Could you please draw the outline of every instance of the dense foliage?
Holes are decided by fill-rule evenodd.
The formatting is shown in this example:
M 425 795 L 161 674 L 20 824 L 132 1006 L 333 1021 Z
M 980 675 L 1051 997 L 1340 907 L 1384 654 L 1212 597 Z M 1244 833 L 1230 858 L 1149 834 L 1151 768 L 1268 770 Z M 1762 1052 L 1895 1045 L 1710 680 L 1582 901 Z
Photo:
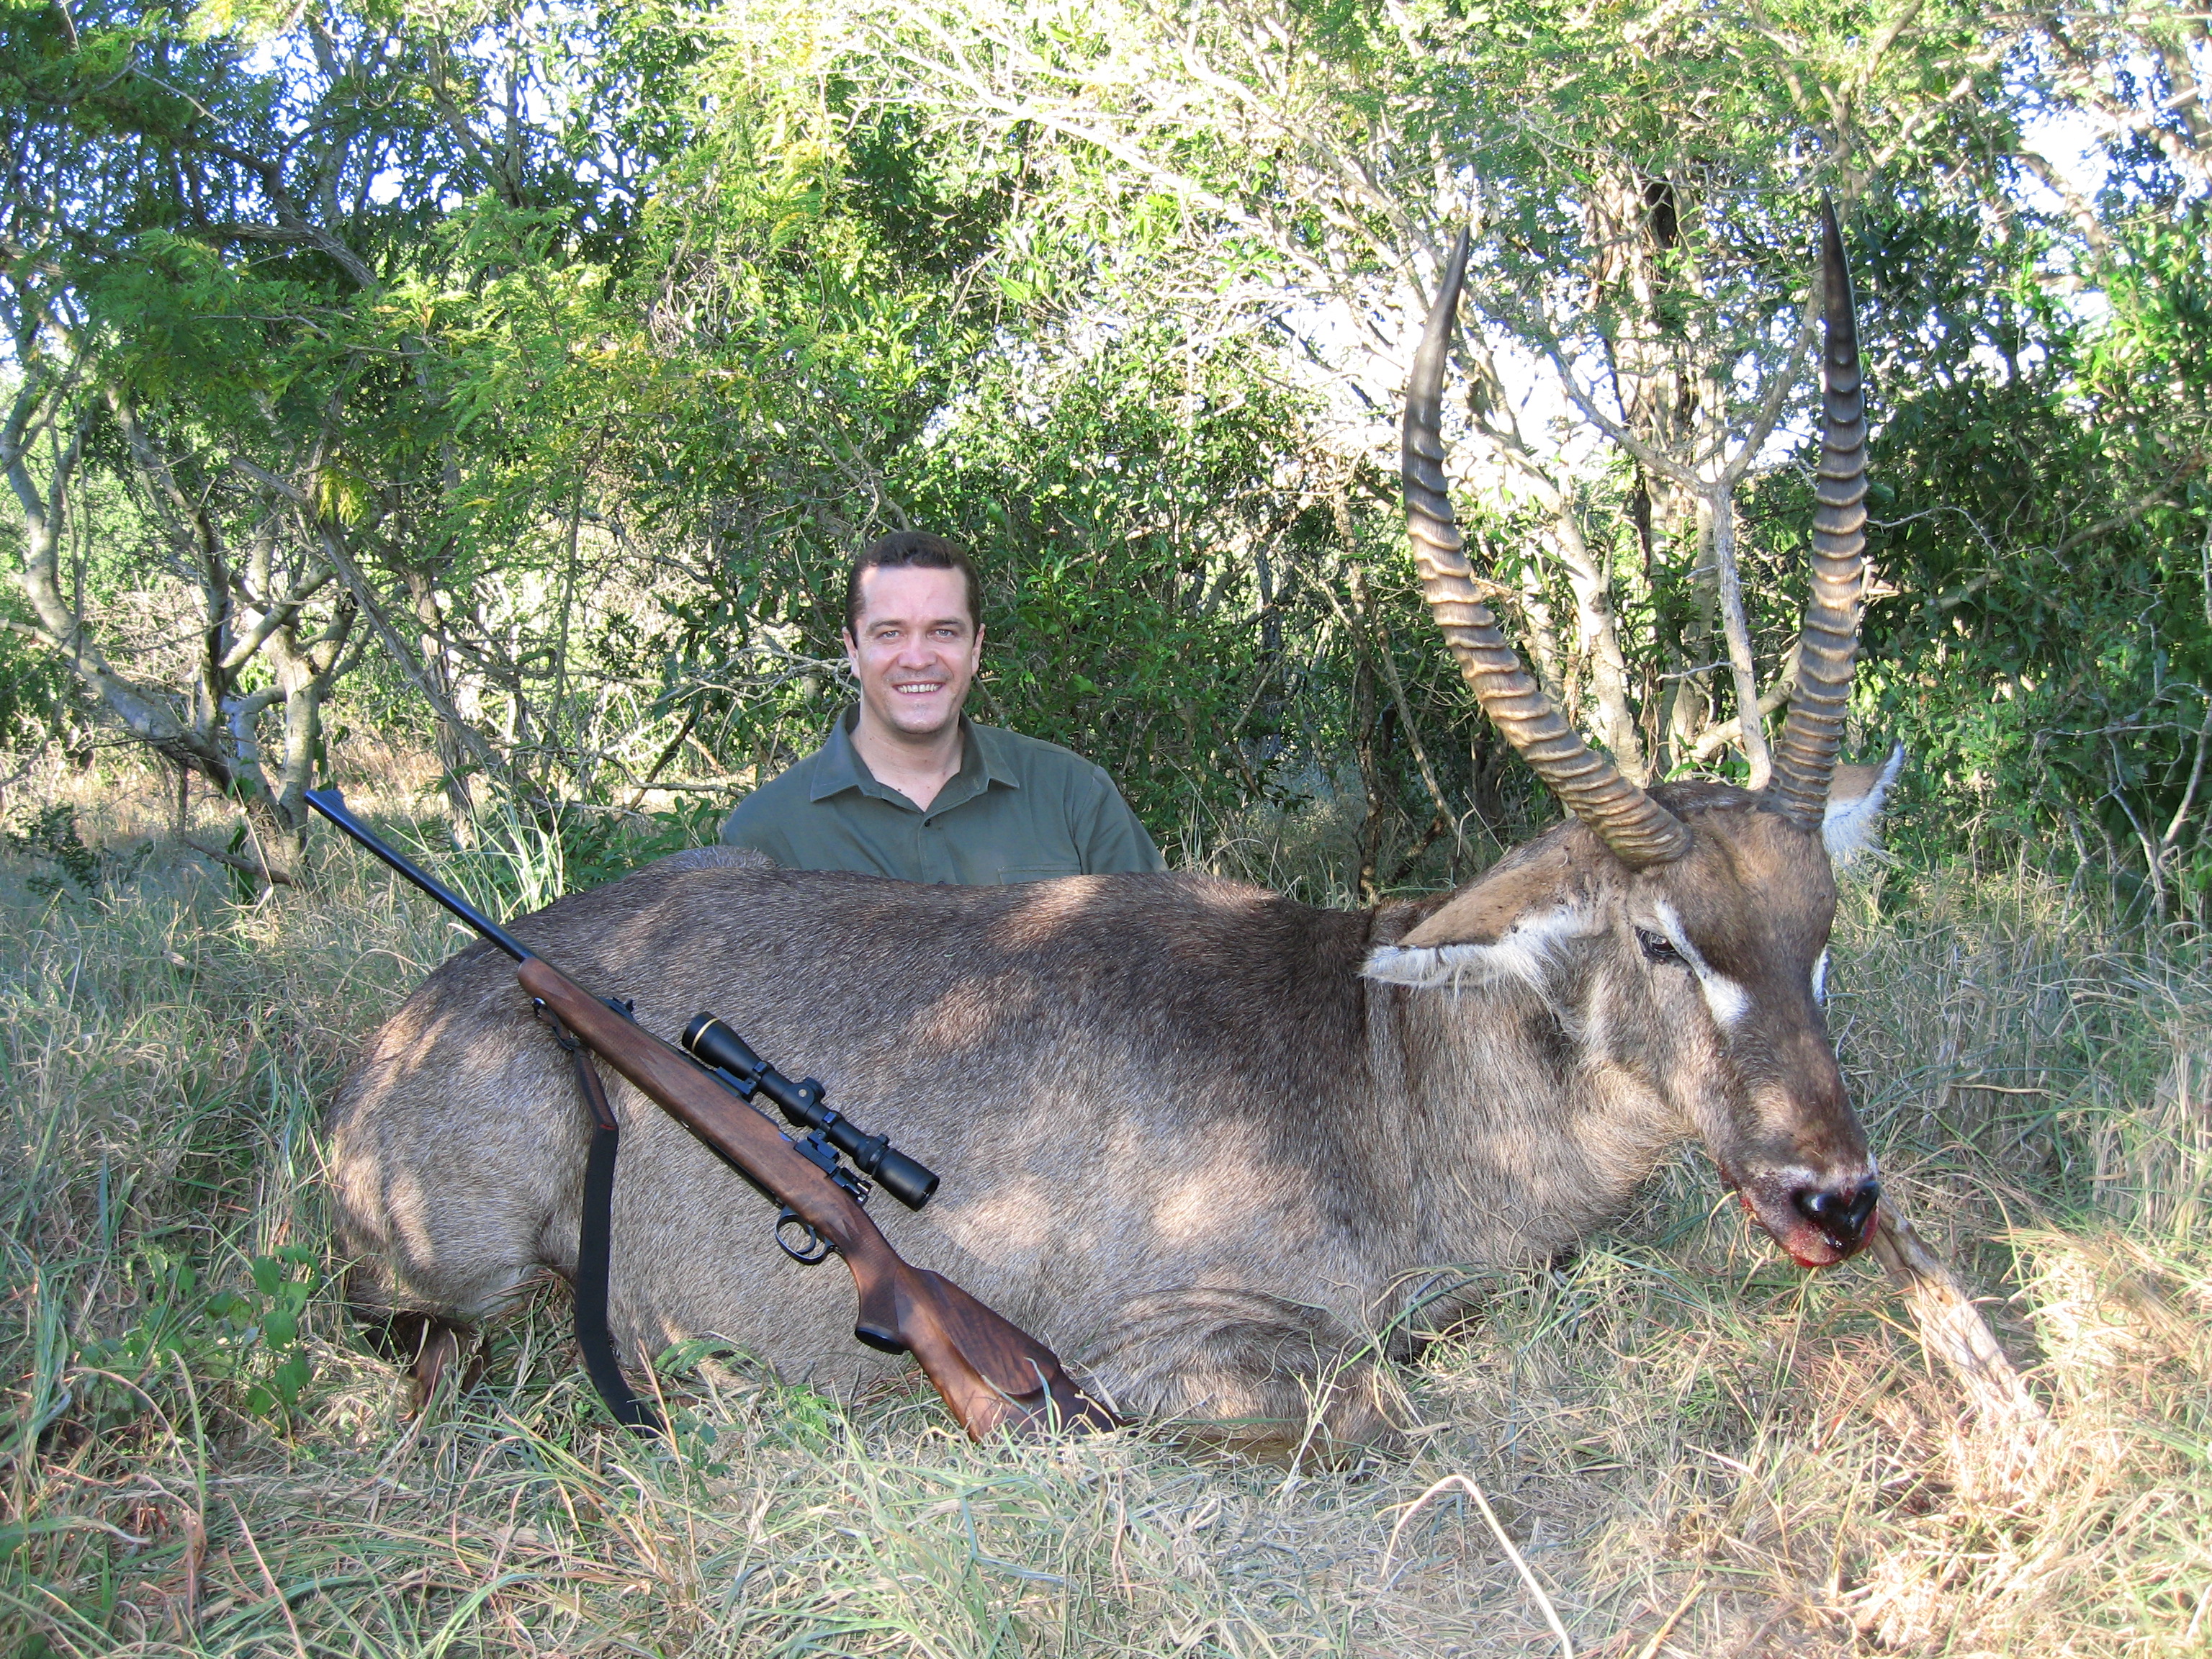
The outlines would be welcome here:
M 14 5 L 0 14 L 0 128 L 10 167 L 0 231 L 16 588 L 0 607 L 0 738 L 15 751 L 135 744 L 240 805 L 239 836 L 206 849 L 254 878 L 285 875 L 333 735 L 431 744 L 453 806 L 499 799 L 539 822 L 729 794 L 813 743 L 842 699 L 841 563 L 866 536 L 911 524 L 968 538 L 992 569 L 981 712 L 1098 757 L 1164 841 L 1257 805 L 1353 793 L 1346 878 L 1365 888 L 1443 874 L 1545 810 L 1434 648 L 1395 526 L 1392 433 L 1406 338 L 1451 226 L 1474 224 L 1476 262 L 1455 411 L 1465 517 L 1535 665 L 1634 775 L 1765 768 L 1763 727 L 1786 702 L 1805 534 L 1810 208 L 1823 188 L 1844 205 L 1877 392 L 1875 560 L 1860 706 L 1866 742 L 1906 741 L 1925 836 L 2051 843 L 2167 911 L 2202 905 L 2212 605 L 2206 582 L 2211 135 L 2195 100 L 2202 21 L 2085 7 L 2033 15 L 1817 1 L 1738 16 L 1635 4 L 1219 9 L 804 3 L 276 8 Z

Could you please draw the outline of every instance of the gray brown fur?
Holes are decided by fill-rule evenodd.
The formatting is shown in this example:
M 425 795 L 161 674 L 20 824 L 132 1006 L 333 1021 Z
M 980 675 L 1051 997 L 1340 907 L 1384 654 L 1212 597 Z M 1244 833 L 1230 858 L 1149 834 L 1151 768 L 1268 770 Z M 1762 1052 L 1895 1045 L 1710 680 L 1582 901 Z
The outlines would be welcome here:
M 921 887 L 851 874 L 790 872 L 717 848 L 678 855 L 514 923 L 513 933 L 590 990 L 632 998 L 644 1028 L 671 1037 L 702 1009 L 720 1014 L 789 1074 L 821 1077 L 832 1103 L 938 1170 L 943 1188 L 919 1216 L 880 1200 L 872 1212 L 894 1245 L 1039 1337 L 1124 1413 L 1243 1423 L 1256 1436 L 1297 1432 L 1322 1395 L 1326 1434 L 1356 1443 L 1386 1432 L 1376 1377 L 1341 1360 L 1446 1266 L 1504 1267 L 1548 1259 L 1617 1216 L 1669 1147 L 1698 1135 L 1777 1237 L 1775 1170 L 1847 1182 L 1872 1172 L 1808 982 L 1827 936 L 1835 892 L 1821 846 L 1736 790 L 1686 785 L 1656 792 L 1692 827 L 1696 845 L 1680 862 L 1632 873 L 1577 823 L 1555 828 L 1456 894 L 1354 914 L 1307 908 L 1257 889 L 1198 876 L 1086 878 L 1006 888 Z M 565 1057 L 532 1016 L 507 959 L 479 945 L 443 964 L 372 1037 L 329 1112 L 331 1158 L 353 1302 L 368 1316 L 425 1315 L 434 1332 L 479 1321 L 544 1270 L 573 1270 L 588 1123 Z M 625 1354 L 712 1334 L 793 1378 L 840 1389 L 898 1367 L 854 1342 L 849 1275 L 794 1264 L 770 1244 L 768 1205 L 662 1112 L 607 1072 L 625 1132 L 614 1210 L 611 1326 Z M 1531 975 L 1456 969 L 1457 988 L 1414 988 L 1362 975 L 1413 942 L 1480 954 L 1522 921 L 1579 916 Z M 1749 981 L 1753 1014 L 1724 1030 L 1686 969 L 1650 963 L 1635 934 L 1662 897 L 1716 969 Z

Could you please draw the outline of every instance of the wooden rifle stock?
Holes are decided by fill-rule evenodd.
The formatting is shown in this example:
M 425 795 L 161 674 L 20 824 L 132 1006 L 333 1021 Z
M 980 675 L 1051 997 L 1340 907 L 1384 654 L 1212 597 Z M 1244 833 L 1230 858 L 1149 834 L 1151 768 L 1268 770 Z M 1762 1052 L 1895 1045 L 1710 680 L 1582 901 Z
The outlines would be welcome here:
M 519 981 L 584 1043 L 711 1148 L 748 1175 L 835 1249 L 854 1275 L 859 1297 L 856 1338 L 885 1352 L 910 1352 L 962 1426 L 975 1439 L 1008 1425 L 1112 1427 L 1118 1420 L 1068 1378 L 1053 1352 L 934 1271 L 916 1268 L 897 1255 L 857 1200 L 799 1152 L 770 1121 L 726 1088 L 699 1064 L 586 993 L 539 957 L 529 955 L 518 966 Z

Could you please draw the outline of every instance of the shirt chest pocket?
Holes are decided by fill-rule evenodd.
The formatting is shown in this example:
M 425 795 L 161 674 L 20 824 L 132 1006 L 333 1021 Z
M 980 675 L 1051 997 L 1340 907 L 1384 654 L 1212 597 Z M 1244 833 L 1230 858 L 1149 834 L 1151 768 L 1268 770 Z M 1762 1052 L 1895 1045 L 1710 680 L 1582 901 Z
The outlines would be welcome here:
M 1080 865 L 1073 858 L 1056 860 L 1020 865 L 1002 865 L 999 876 L 999 884 L 1012 884 L 1056 879 L 1081 875 Z

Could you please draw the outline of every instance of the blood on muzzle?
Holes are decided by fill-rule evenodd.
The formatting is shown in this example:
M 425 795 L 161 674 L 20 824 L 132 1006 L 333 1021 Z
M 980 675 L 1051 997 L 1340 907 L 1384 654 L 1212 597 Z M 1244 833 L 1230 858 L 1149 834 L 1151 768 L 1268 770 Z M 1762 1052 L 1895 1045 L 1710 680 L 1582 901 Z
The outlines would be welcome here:
M 1845 1256 L 1856 1253 L 1868 1238 L 1880 1200 L 1880 1182 L 1871 1179 L 1838 1188 L 1802 1188 L 1791 1194 L 1794 1208 L 1814 1226 Z

